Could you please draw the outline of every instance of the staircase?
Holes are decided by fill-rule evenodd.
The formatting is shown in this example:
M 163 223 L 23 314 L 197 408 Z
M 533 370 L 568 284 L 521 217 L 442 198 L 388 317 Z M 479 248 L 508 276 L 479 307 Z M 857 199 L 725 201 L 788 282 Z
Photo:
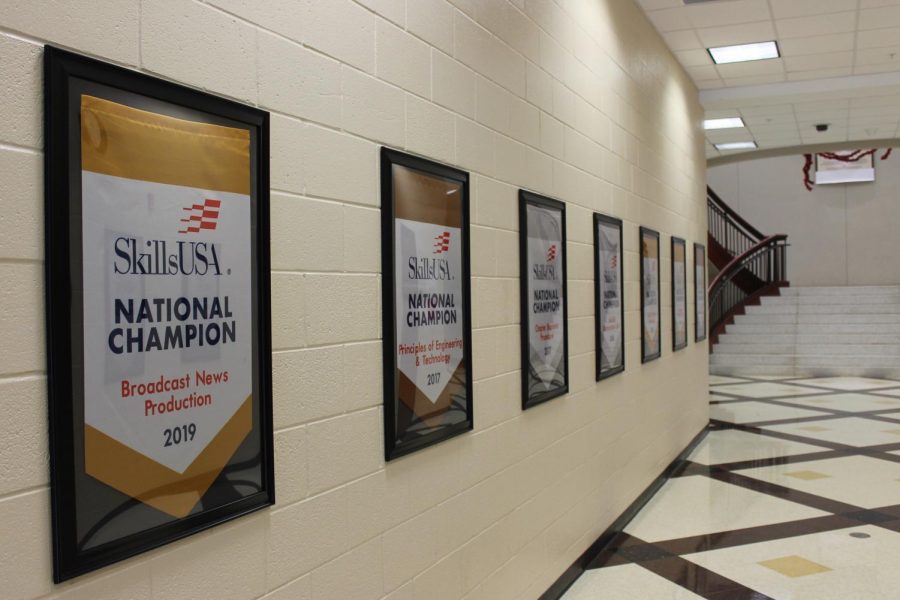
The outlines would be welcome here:
M 865 286 L 861 287 L 788 287 L 780 289 L 780 295 L 760 297 L 758 306 L 744 306 L 744 314 L 735 315 L 733 324 L 726 324 L 710 359 L 710 373 L 720 375 L 776 375 L 805 377 L 822 376 L 856 376 L 900 379 L 900 286 Z

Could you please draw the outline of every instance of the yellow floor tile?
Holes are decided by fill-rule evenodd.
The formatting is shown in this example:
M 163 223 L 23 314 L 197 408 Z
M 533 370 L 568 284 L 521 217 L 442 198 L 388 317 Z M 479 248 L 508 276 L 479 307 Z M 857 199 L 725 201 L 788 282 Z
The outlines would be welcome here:
M 775 571 L 785 576 L 795 578 L 831 571 L 830 568 L 808 560 L 796 555 L 792 555 L 758 562 L 760 565 Z
M 827 478 L 831 477 L 830 475 L 808 470 L 798 471 L 794 472 L 784 473 L 785 476 L 788 476 L 803 480 L 809 481 Z

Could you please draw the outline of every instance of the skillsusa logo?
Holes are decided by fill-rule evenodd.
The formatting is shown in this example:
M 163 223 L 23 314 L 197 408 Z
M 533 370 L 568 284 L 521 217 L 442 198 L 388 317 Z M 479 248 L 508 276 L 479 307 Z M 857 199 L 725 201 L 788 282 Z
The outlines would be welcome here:
M 220 200 L 210 199 L 205 199 L 204 204 L 194 204 L 190 207 L 182 208 L 189 213 L 187 217 L 180 220 L 187 224 L 184 229 L 181 229 L 177 232 L 181 234 L 192 233 L 197 233 L 203 230 L 215 230 L 217 225 L 217 220 L 219 216 Z
M 446 231 L 439 235 L 435 239 L 434 249 L 434 254 L 440 254 L 449 251 L 450 241 L 450 232 Z
M 557 246 L 554 244 L 549 247 L 547 255 L 547 263 L 555 261 L 557 254 Z

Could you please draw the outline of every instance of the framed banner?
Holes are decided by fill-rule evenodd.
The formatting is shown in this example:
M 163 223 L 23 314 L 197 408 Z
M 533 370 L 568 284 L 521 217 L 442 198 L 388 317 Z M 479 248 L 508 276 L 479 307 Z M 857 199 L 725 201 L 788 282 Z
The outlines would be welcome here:
M 383 147 L 381 151 L 384 405 L 385 459 L 392 460 L 473 429 L 469 242 L 469 178 L 466 172 Z
M 648 228 L 640 227 L 640 250 L 641 254 L 640 269 L 641 315 L 642 363 L 651 361 L 661 356 L 661 312 L 659 256 L 660 252 L 659 243 L 659 233 Z
M 45 177 L 47 328 L 54 581 L 62 581 L 202 530 L 274 503 L 269 278 L 269 116 L 263 111 L 51 47 L 45 47 Z
M 520 189 L 519 195 L 521 332 L 522 350 L 522 407 L 526 409 L 567 393 L 569 389 L 568 364 L 566 212 L 563 202 Z
M 594 212 L 594 253 L 596 372 L 597 381 L 624 371 L 625 365 L 623 249 L 623 226 L 621 220 Z
M 686 265 L 686 241 L 680 238 L 671 237 L 671 246 L 672 308 L 673 352 L 687 347 L 688 342 Z
M 695 289 L 695 342 L 699 342 L 705 340 L 707 336 L 706 309 L 707 284 L 706 283 L 706 253 L 705 246 L 694 242 L 694 267 Z

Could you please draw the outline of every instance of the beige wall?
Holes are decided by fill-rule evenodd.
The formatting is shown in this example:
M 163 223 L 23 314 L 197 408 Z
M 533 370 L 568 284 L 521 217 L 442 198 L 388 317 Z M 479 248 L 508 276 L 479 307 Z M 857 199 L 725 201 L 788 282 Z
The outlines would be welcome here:
M 246 0 L 34 0 L 0 3 L 0 401 L 0 594 L 7 598 L 207 598 L 352 599 L 537 598 L 706 424 L 707 351 L 704 344 L 671 353 L 669 235 L 705 241 L 705 166 L 697 92 L 641 13 L 629 0 Z M 265 108 L 272 112 L 272 282 L 277 506 L 60 586 L 51 585 L 42 263 L 41 45 L 47 41 Z M 382 458 L 378 149 L 386 143 L 472 171 L 472 238 L 475 431 L 386 465 Z M 564 199 L 569 207 L 571 394 L 526 412 L 520 409 L 517 218 L 518 186 Z M 601 384 L 594 383 L 591 213 L 596 209 L 626 220 L 627 371 Z M 663 231 L 663 357 L 642 367 L 639 355 L 637 229 L 640 223 Z
M 900 285 L 900 239 L 897 235 L 900 224 L 900 159 L 896 154 L 885 161 L 876 159 L 876 182 L 816 186 L 811 193 L 803 185 L 803 155 L 753 160 L 713 167 L 708 170 L 709 185 L 732 207 L 764 234 L 788 233 L 788 279 L 797 286 Z

